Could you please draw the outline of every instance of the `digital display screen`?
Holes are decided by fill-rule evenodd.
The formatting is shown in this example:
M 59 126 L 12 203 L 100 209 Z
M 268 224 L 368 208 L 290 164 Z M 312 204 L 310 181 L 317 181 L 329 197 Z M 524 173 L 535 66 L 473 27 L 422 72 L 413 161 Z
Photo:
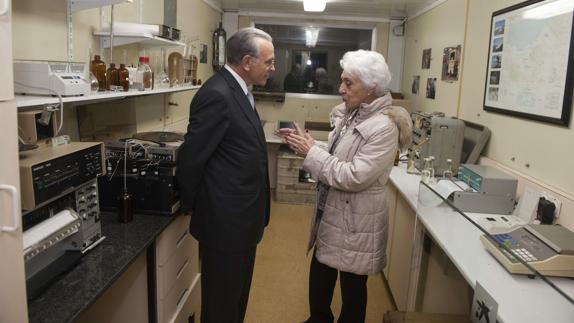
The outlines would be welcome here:
M 62 79 L 73 79 L 73 77 L 71 76 L 61 76 Z

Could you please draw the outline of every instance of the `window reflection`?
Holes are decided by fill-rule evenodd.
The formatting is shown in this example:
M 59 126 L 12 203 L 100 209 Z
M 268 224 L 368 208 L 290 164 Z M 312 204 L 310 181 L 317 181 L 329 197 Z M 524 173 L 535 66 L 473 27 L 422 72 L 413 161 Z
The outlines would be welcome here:
M 275 91 L 282 91 L 294 93 L 308 93 L 337 95 L 340 82 L 340 75 L 342 71 L 339 62 L 345 52 L 360 49 L 371 49 L 371 30 L 361 29 L 349 29 L 330 27 L 310 27 L 319 32 L 314 47 L 308 47 L 313 43 L 306 39 L 306 35 L 310 34 L 307 30 L 309 26 L 274 25 L 269 24 L 256 24 L 256 27 L 268 32 L 273 38 L 275 50 L 275 72 L 264 87 L 256 87 L 256 90 Z

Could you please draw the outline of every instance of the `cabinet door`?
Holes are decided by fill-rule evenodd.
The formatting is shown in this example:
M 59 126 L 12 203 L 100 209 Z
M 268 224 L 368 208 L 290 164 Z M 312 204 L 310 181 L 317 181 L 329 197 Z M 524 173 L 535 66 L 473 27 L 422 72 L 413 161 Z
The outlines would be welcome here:
M 24 267 L 22 247 L 22 234 L 19 189 L 17 123 L 16 103 L 12 101 L 0 102 L 0 128 L 2 132 L 0 139 L 0 146 L 3 150 L 0 154 L 0 207 L 0 254 L 3 258 L 0 262 L 0 310 L 0 322 L 27 322 L 27 309 Z
M 0 0 L 0 45 L 0 61 L 2 65 L 2 75 L 0 78 L 0 101 L 5 101 L 13 99 L 14 95 L 13 84 L 12 45 L 11 47 L 12 40 L 10 0 Z
M 407 310 L 411 269 L 411 265 L 413 249 L 413 239 L 415 220 L 415 213 L 403 196 L 397 193 L 396 206 L 396 210 L 394 220 L 394 226 L 390 256 L 390 262 L 388 270 L 388 282 L 394 299 L 397 305 L 398 309 L 402 311 Z
M 386 252 L 387 262 L 385 267 L 383 270 L 384 276 L 388 279 L 389 275 L 389 271 L 391 259 L 391 250 L 393 241 L 394 229 L 396 210 L 397 188 L 391 182 L 387 186 L 388 215 L 388 236 L 386 248 Z

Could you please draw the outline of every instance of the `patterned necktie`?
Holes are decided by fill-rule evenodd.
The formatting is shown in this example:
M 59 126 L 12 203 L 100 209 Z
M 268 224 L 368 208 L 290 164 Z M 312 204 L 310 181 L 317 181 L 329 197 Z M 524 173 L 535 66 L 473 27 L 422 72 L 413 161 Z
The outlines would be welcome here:
M 255 107 L 254 102 L 254 98 L 251 92 L 250 91 L 246 93 L 248 94 L 246 94 L 248 99 L 250 103 L 252 108 L 254 109 Z

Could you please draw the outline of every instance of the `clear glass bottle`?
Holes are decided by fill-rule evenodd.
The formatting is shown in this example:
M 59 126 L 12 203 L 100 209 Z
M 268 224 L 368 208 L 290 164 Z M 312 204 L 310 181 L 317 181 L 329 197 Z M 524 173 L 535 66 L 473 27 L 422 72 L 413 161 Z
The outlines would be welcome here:
M 107 89 L 106 82 L 106 65 L 101 59 L 100 55 L 95 55 L 93 60 L 91 62 L 90 66 L 90 70 L 96 78 L 98 82 L 98 90 L 100 91 L 104 91 Z
M 123 89 L 123 91 L 129 91 L 130 82 L 129 81 L 129 71 L 126 69 L 125 64 L 120 64 L 119 75 L 119 84 Z
M 170 86 L 170 80 L 166 71 L 165 66 L 165 49 L 161 47 L 161 53 L 159 73 L 156 74 L 157 80 L 155 83 L 158 88 L 169 88 Z
M 452 167 L 452 159 L 447 159 L 446 162 L 446 167 L 444 171 L 443 172 L 443 179 L 450 180 L 451 180 L 453 176 Z
M 151 70 L 147 62 L 150 60 L 145 56 L 139 56 L 139 65 L 137 70 L 135 79 L 134 84 L 134 88 L 140 91 L 145 91 L 143 90 L 151 89 Z
M 431 159 L 427 157 L 427 158 L 424 159 L 424 167 L 421 173 L 421 181 L 428 184 L 431 182 Z
M 430 183 L 432 183 L 436 182 L 435 177 L 435 170 L 434 165 L 435 157 L 433 156 L 429 156 L 430 164 L 430 169 L 429 167 L 430 175 Z

